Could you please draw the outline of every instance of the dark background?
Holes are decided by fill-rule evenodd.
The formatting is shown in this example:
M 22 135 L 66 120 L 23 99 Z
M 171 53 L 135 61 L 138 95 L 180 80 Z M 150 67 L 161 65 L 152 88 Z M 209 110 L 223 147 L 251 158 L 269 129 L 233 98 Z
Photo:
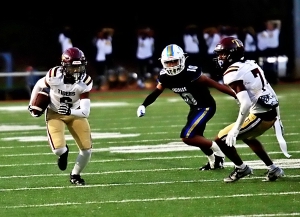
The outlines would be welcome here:
M 13 71 L 20 71 L 27 65 L 32 65 L 39 70 L 47 70 L 55 65 L 60 64 L 61 50 L 58 40 L 58 35 L 64 25 L 70 25 L 73 30 L 73 45 L 82 49 L 90 61 L 94 60 L 95 49 L 92 44 L 92 40 L 98 30 L 103 27 L 115 27 L 115 34 L 113 40 L 115 58 L 118 64 L 130 67 L 134 64 L 136 45 L 136 31 L 138 27 L 148 26 L 155 30 L 156 50 L 157 59 L 163 47 L 170 43 L 180 43 L 184 27 L 189 24 L 196 24 L 201 29 L 214 25 L 230 25 L 240 27 L 251 25 L 258 31 L 262 30 L 264 21 L 268 19 L 282 19 L 282 29 L 280 43 L 281 52 L 293 58 L 293 45 L 292 0 L 211 0 L 207 1 L 185 0 L 185 1 L 163 2 L 145 1 L 127 2 L 110 1 L 106 2 L 100 1 L 84 1 L 75 3 L 75 1 L 61 1 L 57 3 L 34 3 L 27 2 L 23 4 L 12 2 L 1 8 L 0 17 L 0 52 L 10 52 L 13 57 Z M 1 63 L 0 69 L 4 70 Z

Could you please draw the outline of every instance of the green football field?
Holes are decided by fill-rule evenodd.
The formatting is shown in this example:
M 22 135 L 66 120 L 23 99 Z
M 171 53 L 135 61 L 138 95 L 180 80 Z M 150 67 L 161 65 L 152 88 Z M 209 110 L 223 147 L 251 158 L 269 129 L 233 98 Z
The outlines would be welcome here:
M 136 117 L 136 109 L 151 90 L 102 92 L 91 93 L 92 107 L 89 119 L 91 127 L 94 148 L 91 160 L 82 175 L 86 182 L 86 186 L 74 186 L 69 183 L 69 175 L 79 150 L 66 130 L 66 136 L 70 151 L 67 171 L 60 171 L 56 164 L 57 157 L 50 150 L 47 141 L 44 117 L 32 118 L 27 110 L 28 101 L 8 102 L 0 102 L 1 123 L 0 128 L 0 199 L 0 217 L 29 217 L 33 216 L 70 217 L 150 217 L 249 216 L 300 216 L 300 148 L 299 129 L 300 89 L 299 84 L 279 84 L 274 87 L 280 99 L 281 116 L 285 129 L 285 138 L 288 143 L 288 151 L 293 156 L 289 159 L 282 154 L 272 128 L 260 137 L 273 161 L 284 169 L 286 175 L 274 182 L 264 182 L 266 167 L 243 143 L 238 142 L 236 146 L 244 161 L 254 169 L 254 174 L 235 183 L 224 183 L 223 179 L 233 170 L 233 165 L 227 158 L 224 169 L 212 171 L 198 171 L 208 161 L 203 153 L 196 148 L 183 144 L 178 136 L 185 123 L 188 107 L 178 96 L 168 91 L 164 92 L 156 102 L 147 108 L 145 117 L 140 118 Z M 211 90 L 217 102 L 217 112 L 208 124 L 205 133 L 206 138 L 213 139 L 219 130 L 236 119 L 238 108 L 234 100 L 227 95 Z

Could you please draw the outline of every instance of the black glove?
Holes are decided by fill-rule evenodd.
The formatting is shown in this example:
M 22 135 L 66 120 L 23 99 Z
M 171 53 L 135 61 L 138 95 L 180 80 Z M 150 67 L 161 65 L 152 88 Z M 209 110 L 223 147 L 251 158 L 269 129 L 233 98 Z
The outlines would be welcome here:
M 59 114 L 66 115 L 71 115 L 71 110 L 68 104 L 64 103 L 62 103 L 59 108 L 58 111 Z
M 39 117 L 43 114 L 41 113 L 34 113 L 34 111 L 31 107 L 31 105 L 28 106 L 28 111 L 29 111 L 32 117 Z

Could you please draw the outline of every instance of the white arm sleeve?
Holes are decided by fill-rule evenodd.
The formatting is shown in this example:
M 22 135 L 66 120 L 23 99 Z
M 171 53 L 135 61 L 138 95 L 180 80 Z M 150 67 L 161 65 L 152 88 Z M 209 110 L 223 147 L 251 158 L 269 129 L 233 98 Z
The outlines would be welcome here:
M 36 83 L 32 91 L 30 100 L 29 105 L 31 105 L 32 101 L 36 95 L 42 88 L 46 88 L 47 87 L 45 81 L 45 77 L 43 77 L 39 79 Z
M 71 115 L 77 116 L 80 117 L 88 118 L 90 113 L 90 99 L 86 98 L 87 99 L 81 99 L 80 102 L 80 109 L 71 109 Z
M 238 130 L 240 130 L 241 127 L 249 113 L 251 105 L 252 104 L 248 94 L 247 91 L 242 91 L 236 94 L 236 95 L 240 103 L 240 107 L 238 117 L 235 123 L 234 128 Z

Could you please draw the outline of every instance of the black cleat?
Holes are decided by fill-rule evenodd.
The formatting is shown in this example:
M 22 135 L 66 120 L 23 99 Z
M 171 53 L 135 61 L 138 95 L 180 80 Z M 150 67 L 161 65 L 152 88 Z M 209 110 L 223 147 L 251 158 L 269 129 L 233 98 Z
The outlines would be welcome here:
M 272 170 L 268 170 L 267 174 L 266 181 L 275 181 L 279 178 L 284 176 L 284 172 L 280 167 L 276 167 L 276 168 Z
M 68 163 L 68 157 L 69 149 L 67 145 L 66 144 L 67 151 L 60 156 L 57 161 L 57 166 L 58 164 L 59 169 L 63 171 L 66 170 Z
M 207 170 L 222 169 L 224 168 L 224 157 L 222 157 L 215 155 L 215 161 L 213 166 L 211 166 L 209 162 L 205 165 L 198 169 L 201 170 Z
M 234 167 L 234 168 L 233 172 L 226 178 L 224 178 L 224 182 L 228 183 L 237 181 L 238 180 L 246 176 L 251 176 L 249 175 L 253 174 L 253 169 L 246 165 L 247 166 L 243 169 L 241 169 Z
M 85 183 L 84 179 L 82 179 L 80 175 L 77 175 L 73 174 L 75 175 L 70 174 L 70 181 L 72 184 L 79 185 L 85 185 Z

